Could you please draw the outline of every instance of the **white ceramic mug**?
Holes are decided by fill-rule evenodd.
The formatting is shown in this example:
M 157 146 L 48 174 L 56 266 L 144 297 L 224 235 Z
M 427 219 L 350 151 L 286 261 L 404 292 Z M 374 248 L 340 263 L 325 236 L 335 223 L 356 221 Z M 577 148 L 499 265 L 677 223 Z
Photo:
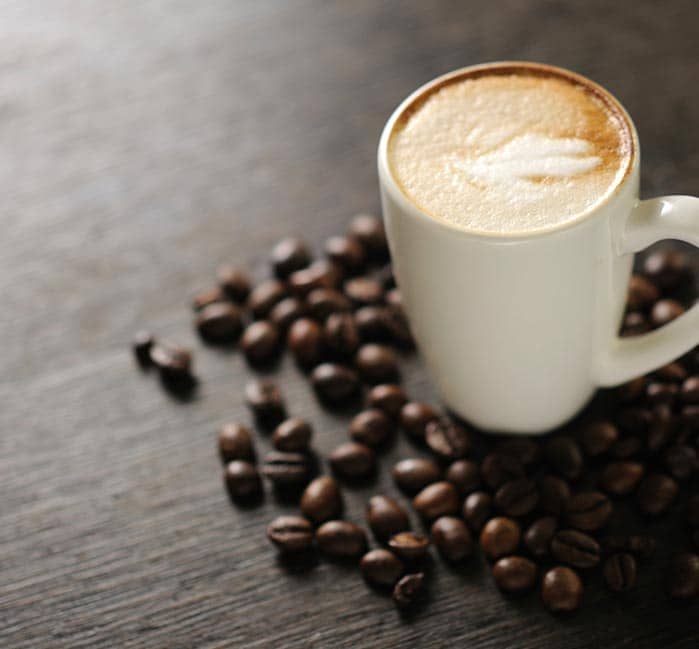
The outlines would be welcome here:
M 679 239 L 699 246 L 699 198 L 678 195 L 639 201 L 639 145 L 636 130 L 627 113 L 607 91 L 574 73 L 538 64 L 509 62 L 486 65 L 535 67 L 547 72 L 573 78 L 610 98 L 627 121 L 633 140 L 633 153 L 626 175 L 605 201 L 575 220 L 540 233 L 496 235 L 469 232 L 428 216 L 405 196 L 392 175 L 388 159 L 388 139 L 397 120 L 422 94 L 454 77 L 469 75 L 475 68 L 466 68 L 438 78 L 417 90 L 400 105 L 387 122 L 379 143 L 378 164 L 383 213 L 397 280 L 417 343 L 446 406 L 478 427 L 491 431 L 534 434 L 550 431 L 576 414 L 600 386 L 615 386 L 671 361 L 699 344 L 699 304 L 659 330 L 631 338 L 619 338 L 618 331 L 623 314 L 634 253 L 661 239 Z

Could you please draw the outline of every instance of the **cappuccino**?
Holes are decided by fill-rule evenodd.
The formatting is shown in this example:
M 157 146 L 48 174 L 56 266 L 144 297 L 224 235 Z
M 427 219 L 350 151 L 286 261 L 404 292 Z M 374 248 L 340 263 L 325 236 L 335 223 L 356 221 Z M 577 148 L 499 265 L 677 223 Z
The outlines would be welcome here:
M 419 208 L 436 220 L 444 221 L 465 230 L 491 234 L 514 234 L 547 230 L 572 221 L 601 202 L 622 180 L 631 162 L 632 134 L 621 108 L 594 86 L 557 73 L 523 68 L 484 70 L 450 79 L 418 96 L 402 113 L 391 133 L 388 149 L 391 172 L 404 194 Z

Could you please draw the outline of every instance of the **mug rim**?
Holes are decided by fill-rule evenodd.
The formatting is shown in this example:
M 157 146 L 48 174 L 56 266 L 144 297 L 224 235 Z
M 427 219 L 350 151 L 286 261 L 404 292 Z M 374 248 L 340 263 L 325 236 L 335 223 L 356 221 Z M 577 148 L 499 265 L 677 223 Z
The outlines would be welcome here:
M 381 184 L 404 211 L 418 218 L 427 220 L 441 228 L 468 237 L 501 241 L 521 241 L 557 233 L 581 225 L 612 200 L 629 181 L 638 165 L 639 151 L 638 135 L 633 121 L 621 102 L 608 91 L 587 77 L 561 67 L 529 61 L 497 61 L 460 68 L 439 76 L 422 85 L 405 98 L 393 112 L 385 124 L 380 137 L 378 151 L 378 171 Z M 503 74 L 514 73 L 523 69 L 530 75 L 555 76 L 584 87 L 605 102 L 621 119 L 627 130 L 630 150 L 623 172 L 618 180 L 597 201 L 568 221 L 530 231 L 504 232 L 486 232 L 459 226 L 437 216 L 432 216 L 410 199 L 400 186 L 392 171 L 388 153 L 390 139 L 397 125 L 406 115 L 415 110 L 435 91 L 461 78 L 475 78 L 488 74 Z

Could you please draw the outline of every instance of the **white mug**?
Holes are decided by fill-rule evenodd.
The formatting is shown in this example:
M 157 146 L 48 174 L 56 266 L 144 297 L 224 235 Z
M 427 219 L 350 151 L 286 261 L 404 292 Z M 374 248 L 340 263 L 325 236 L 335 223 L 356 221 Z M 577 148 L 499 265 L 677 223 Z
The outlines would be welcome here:
M 486 64 L 490 66 L 527 67 L 577 80 L 613 101 L 627 121 L 633 140 L 632 158 L 625 176 L 605 201 L 575 220 L 543 232 L 506 235 L 469 232 L 428 216 L 405 196 L 392 174 L 388 160 L 388 139 L 399 117 L 423 94 L 448 80 L 468 75 L 484 66 L 456 70 L 419 88 L 396 109 L 384 128 L 377 153 L 383 213 L 396 277 L 419 349 L 447 407 L 483 430 L 537 435 L 557 427 L 575 415 L 590 399 L 598 387 L 615 386 L 672 361 L 699 343 L 699 304 L 660 329 L 632 338 L 618 337 L 634 253 L 661 239 L 680 239 L 699 246 L 699 198 L 678 195 L 639 201 L 639 146 L 637 132 L 628 114 L 609 93 L 584 77 L 550 66 L 518 62 Z

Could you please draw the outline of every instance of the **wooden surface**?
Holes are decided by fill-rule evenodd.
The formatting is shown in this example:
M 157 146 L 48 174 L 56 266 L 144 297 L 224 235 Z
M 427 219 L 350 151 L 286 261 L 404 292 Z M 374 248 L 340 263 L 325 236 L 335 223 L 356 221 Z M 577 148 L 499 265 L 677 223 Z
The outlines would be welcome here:
M 699 635 L 698 604 L 671 605 L 659 588 L 665 552 L 641 573 L 640 590 L 624 598 L 610 597 L 595 578 L 579 615 L 552 619 L 533 596 L 509 601 L 497 593 L 479 560 L 456 572 L 435 562 L 428 605 L 411 619 L 401 619 L 390 602 L 368 589 L 353 570 L 323 562 L 303 573 L 285 570 L 264 538 L 264 526 L 281 508 L 270 498 L 259 508 L 243 512 L 231 506 L 220 484 L 214 429 L 229 419 L 249 420 L 239 394 L 250 373 L 238 355 L 200 347 L 191 329 L 188 301 L 197 289 L 207 287 L 219 261 L 243 263 L 264 277 L 267 248 L 284 234 L 301 233 L 315 245 L 344 227 L 353 212 L 378 209 L 374 157 L 379 132 L 390 111 L 408 92 L 435 75 L 466 64 L 506 58 L 539 60 L 572 68 L 601 82 L 621 99 L 635 119 L 644 147 L 643 194 L 699 192 L 697 0 L 562 3 L 542 1 L 312 2 L 303 0 L 94 2 L 27 0 L 1 3 L 0 122 L 2 200 L 0 354 L 0 647 L 471 647 L 697 647 Z M 127 346 L 134 331 L 143 326 L 194 347 L 202 384 L 193 402 L 176 402 L 135 368 Z M 326 453 L 345 437 L 346 419 L 323 412 L 291 364 L 285 360 L 278 372 L 293 413 L 309 417 L 317 428 L 316 449 Z M 412 396 L 434 398 L 418 359 L 406 361 L 405 383 Z M 361 521 L 363 498 L 392 485 L 384 482 L 348 493 L 350 517 Z M 384 467 L 415 449 L 401 441 L 381 460 Z

